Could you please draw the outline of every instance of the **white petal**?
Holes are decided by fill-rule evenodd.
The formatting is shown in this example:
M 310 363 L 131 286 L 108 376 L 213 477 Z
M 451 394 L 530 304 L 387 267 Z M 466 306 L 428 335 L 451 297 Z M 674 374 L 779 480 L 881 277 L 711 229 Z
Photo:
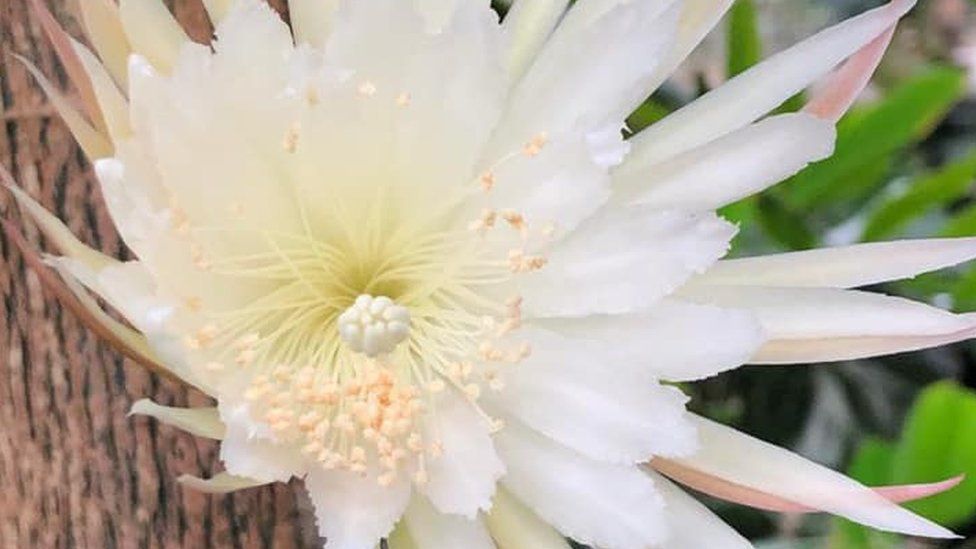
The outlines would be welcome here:
M 698 215 L 678 212 L 658 212 L 642 207 L 611 208 L 588 220 L 555 246 L 548 256 L 549 262 L 541 271 L 525 275 L 522 288 L 526 314 L 533 317 L 582 316 L 593 314 L 616 314 L 644 310 L 682 285 L 692 274 L 704 272 L 711 264 L 725 254 L 736 228 L 711 213 Z
M 489 150 L 489 160 L 501 157 L 512 147 L 527 141 L 541 131 L 555 137 L 573 130 L 589 131 L 611 125 L 622 126 L 623 120 L 648 94 L 647 83 L 661 59 L 665 56 L 676 27 L 681 4 L 673 1 L 637 0 L 602 9 L 597 17 L 587 15 L 589 2 L 578 3 L 571 10 L 512 93 L 507 111 L 495 132 Z M 602 6 L 608 2 L 592 2 Z M 573 20 L 586 20 L 577 24 Z
M 644 312 L 626 315 L 594 316 L 570 319 L 547 319 L 533 322 L 566 336 L 603 345 L 608 356 L 634 363 L 646 363 L 648 371 L 659 377 L 672 381 L 690 381 L 712 376 L 746 363 L 765 340 L 765 335 L 756 317 L 747 311 L 690 303 L 667 297 Z
M 132 46 L 133 51 L 145 57 L 160 71 L 169 72 L 176 63 L 182 46 L 190 40 L 185 32 L 168 10 L 164 2 L 156 0 L 121 0 L 119 8 L 120 19 L 127 37 Z
M 481 518 L 469 519 L 455 515 L 443 514 L 433 507 L 425 498 L 414 495 L 404 515 L 404 522 L 412 540 L 420 547 L 427 549 L 496 549 Z
M 177 427 L 194 435 L 218 440 L 223 439 L 225 432 L 225 427 L 219 416 L 216 408 L 179 408 L 160 405 L 148 399 L 141 399 L 133 404 L 128 415 L 138 414 L 150 416 L 164 423 Z
M 749 310 L 757 316 L 770 339 L 806 339 L 885 336 L 917 336 L 942 335 L 966 329 L 970 325 L 963 318 L 933 307 L 901 298 L 859 291 L 815 288 L 778 288 L 735 286 L 698 286 L 681 291 L 684 296 L 693 301 Z
M 646 167 L 710 141 L 752 122 L 770 111 L 798 92 L 802 90 L 883 33 L 914 5 L 915 0 L 894 0 L 888 4 L 832 27 L 768 59 L 642 132 L 633 139 L 635 150 L 621 170 L 642 172 Z
M 263 485 L 267 483 L 252 479 L 231 475 L 225 472 L 221 472 L 208 479 L 200 478 L 192 475 L 184 474 L 177 478 L 177 481 L 185 487 L 205 493 L 214 494 L 226 494 L 240 490 Z
M 509 209 L 517 211 L 534 227 L 542 227 L 551 222 L 558 229 L 557 237 L 567 234 L 601 207 L 611 195 L 607 166 L 600 164 L 608 150 L 619 150 L 626 146 L 619 131 L 614 128 L 612 136 L 605 133 L 598 135 L 578 133 L 550 140 L 537 156 L 529 157 L 520 154 L 491 170 L 495 183 L 490 193 L 479 195 L 468 203 L 469 213 L 461 219 L 466 223 L 481 216 L 485 208 L 500 210 Z M 511 239 L 503 240 L 511 247 Z
M 688 399 L 676 388 L 661 385 L 650 373 L 648 354 L 640 357 L 614 353 L 606 348 L 614 346 L 612 341 L 596 341 L 567 337 L 542 329 L 525 327 L 518 334 L 532 345 L 532 354 L 520 364 L 503 371 L 504 391 L 482 397 L 495 406 L 516 417 L 525 424 L 591 459 L 626 464 L 638 463 L 657 455 L 683 455 L 695 449 L 695 430 L 688 421 L 684 405 Z
M 836 133 L 832 123 L 801 113 L 772 117 L 742 129 L 655 166 L 650 166 L 640 172 L 630 172 L 614 179 L 614 193 L 620 193 L 621 199 L 664 209 L 672 208 L 701 211 L 718 208 L 761 191 L 793 175 L 812 162 L 826 158 L 832 153 Z
M 859 337 L 811 339 L 779 339 L 767 342 L 748 362 L 755 364 L 785 364 L 833 362 L 874 357 L 938 347 L 970 339 L 976 338 L 976 314 L 959 315 L 957 319 L 967 324 L 966 328 L 944 334 L 921 336 Z
M 712 549 L 748 549 L 753 547 L 748 541 L 705 506 L 670 481 L 655 473 L 649 472 L 665 501 L 665 519 L 670 526 L 668 539 L 660 545 L 660 549 L 684 549 L 698 547 Z
M 304 482 L 314 507 L 320 535 L 328 540 L 330 549 L 373 549 L 393 528 L 408 505 L 411 493 L 410 484 L 402 479 L 387 487 L 380 486 L 374 478 L 363 478 L 355 474 L 339 470 L 327 471 L 320 468 L 313 468 Z
M 288 6 L 296 43 L 307 43 L 317 47 L 323 47 L 331 31 L 335 12 L 339 5 L 339 0 L 288 0 Z
M 698 418 L 702 451 L 691 457 L 674 460 L 680 464 L 739 485 L 762 491 L 795 503 L 844 517 L 877 529 L 922 536 L 944 538 L 954 536 L 949 531 L 890 502 L 870 489 L 840 474 L 811 462 L 797 455 L 703 418 Z
M 225 404 L 221 402 L 219 406 L 221 418 L 226 426 L 226 433 L 220 448 L 220 457 L 228 473 L 267 482 L 287 482 L 291 477 L 304 475 L 306 464 L 298 449 L 275 443 L 252 419 L 246 406 Z
M 649 90 L 656 90 L 661 83 L 665 81 L 699 44 L 712 29 L 718 25 L 723 16 L 733 3 L 733 0 L 684 0 L 681 14 L 676 35 L 667 59 L 658 66 L 649 86 Z
M 495 436 L 499 450 L 509 468 L 503 481 L 507 490 L 565 535 L 579 542 L 608 549 L 637 549 L 660 543 L 667 535 L 663 514 L 663 502 L 651 479 L 638 468 L 592 461 L 512 421 Z
M 428 482 L 419 488 L 440 511 L 474 518 L 478 511 L 489 509 L 496 482 L 504 473 L 504 466 L 496 454 L 486 421 L 480 416 L 471 404 L 451 391 L 443 395 L 434 406 L 434 410 L 426 419 L 424 428 L 427 438 L 439 441 L 443 447 L 443 455 L 427 460 Z
M 976 258 L 976 238 L 956 238 L 952 239 L 928 239 L 859 244 L 845 247 L 828 248 L 748 258 L 719 261 L 708 272 L 692 280 L 691 284 L 724 285 L 747 285 L 797 287 L 852 288 L 908 278 L 960 264 Z
M 506 15 L 502 25 L 508 40 L 506 61 L 509 77 L 516 82 L 533 62 L 566 10 L 570 0 L 517 0 Z
M 518 549 L 522 548 L 545 549 L 571 549 L 565 538 L 504 489 L 500 488 L 497 492 L 492 508 L 486 518 L 487 525 L 499 549 Z

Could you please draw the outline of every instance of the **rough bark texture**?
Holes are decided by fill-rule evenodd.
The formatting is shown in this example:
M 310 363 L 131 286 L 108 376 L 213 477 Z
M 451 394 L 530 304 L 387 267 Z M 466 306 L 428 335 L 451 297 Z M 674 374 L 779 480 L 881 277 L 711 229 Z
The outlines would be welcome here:
M 8 240 L 0 238 L 0 282 L 4 311 L 0 318 L 0 548 L 125 547 L 302 547 L 316 544 L 303 491 L 298 483 L 252 489 L 229 496 L 209 496 L 182 489 L 174 480 L 181 472 L 206 476 L 218 469 L 217 445 L 143 418 L 125 417 L 133 401 L 146 397 L 171 405 L 200 405 L 208 402 L 205 396 L 149 374 L 97 340 L 43 291 Z M 114 256 L 125 257 L 127 253 L 114 231 L 94 182 L 90 167 L 39 89 L 10 53 L 22 53 L 67 90 L 68 84 L 26 0 L 0 0 L 0 111 L 5 129 L 0 135 L 0 160 L 28 192 L 61 217 L 82 240 Z M 171 7 L 196 40 L 204 39 L 212 32 L 198 0 L 177 0 Z M 82 36 L 71 0 L 47 0 L 53 11 L 75 37 Z M 0 191 L 0 211 L 7 219 L 21 220 L 8 195 Z M 24 230 L 31 244 L 41 248 L 46 245 L 31 225 Z

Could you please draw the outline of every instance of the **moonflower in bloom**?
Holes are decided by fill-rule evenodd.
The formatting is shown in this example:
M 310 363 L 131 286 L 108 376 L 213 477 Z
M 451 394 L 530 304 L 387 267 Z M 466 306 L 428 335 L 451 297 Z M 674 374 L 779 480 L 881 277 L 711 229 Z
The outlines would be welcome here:
M 87 0 L 80 4 L 94 52 L 67 36 L 38 0 L 37 10 L 83 100 L 80 111 L 36 74 L 93 163 L 115 225 L 138 260 L 121 262 L 86 247 L 5 176 L 19 203 L 61 250 L 44 280 L 100 332 L 130 355 L 213 396 L 215 408 L 175 409 L 140 400 L 132 410 L 219 441 L 224 472 L 211 478 L 181 477 L 188 487 L 218 493 L 302 477 L 328 548 L 370 549 L 386 537 L 394 548 L 567 548 L 566 537 L 604 549 L 746 547 L 749 543 L 677 486 L 682 484 L 731 501 L 775 511 L 832 513 L 886 531 L 947 538 L 952 533 L 896 505 L 949 487 L 954 482 L 870 489 L 807 460 L 686 411 L 686 398 L 676 386 L 743 365 L 825 362 L 914 350 L 964 340 L 976 334 L 976 320 L 903 299 L 851 289 L 951 266 L 976 256 L 975 239 L 894 242 L 722 261 L 737 228 L 714 213 L 717 208 L 764 189 L 833 152 L 836 122 L 866 83 L 911 1 L 898 0 L 850 19 L 774 56 L 628 140 L 623 138 L 624 118 L 657 88 L 723 15 L 732 0 L 556 0 L 518 0 L 502 22 L 485 0 L 290 0 L 291 28 L 260 0 L 205 1 L 217 29 L 212 44 L 192 43 L 159 0 Z M 822 78 L 826 82 L 801 113 L 769 115 L 782 102 Z M 134 330 L 103 313 L 89 291 L 123 314 Z

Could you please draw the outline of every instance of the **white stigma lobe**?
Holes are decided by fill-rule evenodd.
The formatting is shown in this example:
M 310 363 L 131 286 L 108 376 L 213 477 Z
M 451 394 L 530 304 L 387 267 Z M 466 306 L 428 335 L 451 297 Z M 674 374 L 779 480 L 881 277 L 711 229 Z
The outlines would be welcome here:
M 410 315 L 408 309 L 398 305 L 389 298 L 384 296 L 376 297 L 364 294 L 356 298 L 355 303 L 338 317 L 338 330 L 341 338 L 352 351 L 362 353 L 369 357 L 375 357 L 392 352 L 398 344 L 405 340 L 409 334 L 410 324 Z

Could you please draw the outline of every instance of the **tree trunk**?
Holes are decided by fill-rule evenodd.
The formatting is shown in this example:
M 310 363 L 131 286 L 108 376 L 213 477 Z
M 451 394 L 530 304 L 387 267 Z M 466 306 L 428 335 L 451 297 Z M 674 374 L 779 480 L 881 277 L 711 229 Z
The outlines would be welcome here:
M 299 482 L 251 489 L 231 495 L 203 495 L 180 487 L 174 479 L 183 472 L 205 477 L 220 469 L 217 444 L 140 417 L 126 417 L 132 402 L 147 397 L 168 405 L 207 405 L 207 396 L 151 374 L 99 341 L 51 297 L 44 294 L 35 275 L 26 269 L 23 259 L 6 238 L 0 238 L 0 285 L 4 309 L 0 323 L 0 548 L 123 547 L 304 547 L 317 545 L 307 500 Z M 5 129 L 0 135 L 0 161 L 27 191 L 66 222 L 80 239 L 111 255 L 124 258 L 128 254 L 111 224 L 87 161 L 28 73 L 11 54 L 25 55 L 65 91 L 70 89 L 27 0 L 0 0 L 0 111 Z M 205 40 L 212 31 L 198 0 L 177 0 L 171 7 L 196 40 Z M 73 5 L 69 0 L 45 0 L 73 36 L 83 37 Z M 22 218 L 6 193 L 0 192 L 0 213 L 18 224 Z M 32 245 L 43 249 L 46 243 L 27 222 L 24 232 Z

